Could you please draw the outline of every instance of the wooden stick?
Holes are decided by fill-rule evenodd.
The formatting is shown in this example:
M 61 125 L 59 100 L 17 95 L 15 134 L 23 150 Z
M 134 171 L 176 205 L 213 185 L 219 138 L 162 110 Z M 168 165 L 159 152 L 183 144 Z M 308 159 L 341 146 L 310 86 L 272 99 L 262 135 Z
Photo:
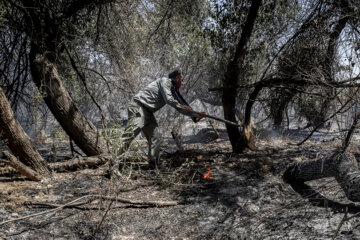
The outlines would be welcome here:
M 127 203 L 135 205 L 148 205 L 157 207 L 161 207 L 174 206 L 178 205 L 178 202 L 174 201 L 148 201 L 134 200 L 110 196 L 110 197 L 99 195 L 86 195 L 84 196 L 76 199 L 72 201 L 65 204 L 59 206 L 54 209 L 49 210 L 38 213 L 25 216 L 0 222 L 0 226 L 5 224 L 8 223 L 33 217 L 43 215 L 49 213 L 53 213 L 71 205 L 76 202 L 85 198 L 90 198 L 90 200 L 85 202 L 84 203 L 84 204 L 88 203 L 92 199 L 100 199 L 118 201 L 118 202 Z M 47 204 L 42 204 L 45 205 Z
M 133 200 L 124 198 L 111 196 L 94 195 L 90 195 L 88 196 L 93 198 L 92 199 L 79 203 L 68 205 L 65 207 L 75 207 L 83 205 L 88 203 L 92 201 L 89 200 L 99 199 L 108 200 L 129 204 L 138 205 L 147 205 L 161 207 L 174 206 L 178 205 L 178 201 L 158 201 L 160 200 L 149 201 Z M 51 207 L 59 207 L 63 205 L 48 203 L 35 202 L 30 204 L 35 205 L 41 205 Z
M 132 204 L 137 205 L 150 205 L 159 207 L 174 206 L 178 205 L 178 202 L 176 201 L 149 201 L 133 200 L 124 198 L 116 197 L 110 197 L 99 195 L 92 195 L 96 198 L 98 198 L 106 200 L 114 200 L 119 202 Z
M 49 210 L 38 213 L 25 216 L 0 222 L 0 226 L 5 224 L 8 223 L 16 221 L 22 220 L 33 217 L 43 215 L 48 213 L 55 212 L 62 209 L 67 206 L 70 205 L 75 202 L 90 196 L 92 195 L 87 195 L 82 197 L 81 197 L 70 202 L 66 204 L 60 206 L 54 209 Z
M 344 222 L 348 220 L 347 217 L 348 212 L 348 208 L 346 208 L 346 211 L 344 216 L 338 226 L 332 238 L 332 240 L 336 240 L 335 239 L 340 229 L 344 223 Z
M 198 112 L 193 110 L 190 112 L 197 114 L 198 114 L 205 117 L 213 119 L 219 121 L 224 122 L 224 123 L 240 127 L 242 127 L 242 125 L 235 122 L 230 121 L 220 118 L 213 116 L 200 112 Z M 177 105 L 176 107 L 183 110 L 188 111 L 187 108 L 184 107 L 180 105 Z
M 97 226 L 93 232 L 93 238 L 98 231 L 100 227 L 105 219 L 105 218 L 110 210 L 111 209 L 111 205 L 113 204 L 115 200 L 112 200 L 105 211 L 105 212 L 102 218 Z

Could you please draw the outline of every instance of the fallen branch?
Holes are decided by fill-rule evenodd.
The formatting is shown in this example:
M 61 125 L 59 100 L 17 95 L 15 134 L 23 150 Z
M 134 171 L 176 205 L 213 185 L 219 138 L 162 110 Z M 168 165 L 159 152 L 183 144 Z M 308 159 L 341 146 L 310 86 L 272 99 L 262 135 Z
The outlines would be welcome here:
M 27 177 L 32 180 L 36 181 L 40 181 L 42 178 L 42 177 L 28 166 L 27 166 L 21 162 L 14 156 L 7 151 L 5 151 L 2 153 L 5 159 L 1 159 L 2 162 L 10 166 L 23 175 Z
M 42 215 L 49 213 L 52 213 L 60 210 L 67 206 L 72 204 L 73 203 L 90 196 L 92 195 L 87 195 L 82 197 L 81 197 L 70 202 L 66 204 L 60 206 L 54 209 L 49 210 L 38 213 L 25 216 L 0 222 L 0 226 L 4 225 L 4 224 L 12 222 L 26 219 Z
M 60 172 L 72 170 L 73 171 L 86 166 L 95 166 L 103 164 L 110 160 L 110 156 L 100 155 L 99 156 L 83 157 L 77 157 L 73 159 L 64 162 L 54 163 L 50 164 L 50 168 L 57 172 Z
M 18 173 L 14 168 L 9 165 L 5 165 L 5 166 L 0 168 L 0 176 L 9 177 L 13 176 L 13 175 Z M 5 160 L 4 159 L 0 159 L 1 162 Z
M 136 205 L 147 205 L 159 207 L 175 206 L 179 204 L 178 203 L 177 201 L 151 201 L 133 200 L 124 198 L 116 197 L 111 197 L 99 195 L 93 195 L 93 197 L 105 200 L 114 200 L 118 202 L 126 203 Z
M 110 156 L 100 155 L 99 156 L 83 157 L 77 157 L 70 160 L 64 162 L 52 163 L 49 164 L 50 168 L 51 169 L 56 172 L 73 171 L 82 168 L 90 166 L 96 166 L 101 165 L 110 160 Z M 14 169 L 8 168 L 4 168 L 0 169 L 0 175 L 11 175 L 17 172 L 27 177 L 32 180 L 36 181 L 40 181 L 42 178 L 34 171 L 29 167 L 20 162 L 16 157 L 5 151 L 3 154 L 5 158 L 0 160 Z
M 78 206 L 86 204 L 96 199 L 111 200 L 116 202 L 120 202 L 125 203 L 136 205 L 141 205 L 159 207 L 163 207 L 174 206 L 178 205 L 178 201 L 148 201 L 134 200 L 116 197 L 109 196 L 95 195 L 86 195 L 84 196 L 76 199 L 68 203 L 62 205 L 58 205 L 43 203 L 37 203 L 35 204 L 47 205 L 53 207 L 57 206 L 56 208 L 38 213 L 25 216 L 0 222 L 0 226 L 11 222 L 22 220 L 50 213 L 54 213 L 64 208 L 69 207 Z M 90 199 L 82 203 L 78 203 L 74 204 L 74 203 L 86 198 Z
M 332 238 L 332 240 L 336 240 L 335 239 L 340 229 L 344 223 L 348 220 L 347 216 L 348 212 L 348 210 L 346 207 L 346 211 L 344 216 L 338 226 Z
M 76 207 L 87 204 L 96 199 L 100 199 L 114 201 L 128 204 L 137 205 L 153 206 L 160 207 L 174 206 L 178 205 L 178 202 L 174 201 L 149 201 L 133 200 L 122 198 L 117 197 L 113 197 L 98 195 L 89 195 L 90 199 L 86 201 L 79 203 L 71 204 L 66 206 L 66 208 Z M 32 202 L 34 203 L 28 203 L 28 205 L 38 205 L 51 207 L 56 208 L 61 206 L 63 205 L 50 203 Z
M 102 218 L 97 226 L 93 232 L 92 236 L 95 238 L 96 233 L 97 233 L 106 217 L 108 213 L 111 209 L 111 205 L 113 204 L 115 200 L 112 200 L 105 211 L 105 212 Z

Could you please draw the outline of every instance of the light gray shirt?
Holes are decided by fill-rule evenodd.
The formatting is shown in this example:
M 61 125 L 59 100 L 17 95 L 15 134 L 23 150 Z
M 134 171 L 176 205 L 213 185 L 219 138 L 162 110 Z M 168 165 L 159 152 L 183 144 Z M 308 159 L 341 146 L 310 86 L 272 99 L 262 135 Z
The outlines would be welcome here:
M 171 79 L 164 77 L 156 80 L 151 83 L 142 90 L 137 93 L 133 98 L 134 100 L 138 101 L 151 112 L 155 112 L 161 108 L 166 104 L 168 104 L 173 107 L 182 114 L 193 117 L 194 114 L 188 112 L 181 109 L 175 107 L 182 104 L 178 100 L 173 97 L 171 90 L 172 84 Z

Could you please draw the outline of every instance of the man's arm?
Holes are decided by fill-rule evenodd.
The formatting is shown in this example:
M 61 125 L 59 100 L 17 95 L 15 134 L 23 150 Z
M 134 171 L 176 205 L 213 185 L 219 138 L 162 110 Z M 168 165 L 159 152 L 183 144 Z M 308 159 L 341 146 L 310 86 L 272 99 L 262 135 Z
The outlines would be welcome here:
M 175 108 L 178 106 L 176 105 L 181 105 L 174 97 L 171 92 L 171 88 L 172 84 L 170 80 L 168 79 L 162 78 L 159 84 L 160 85 L 159 88 L 162 96 L 166 103 Z
M 172 85 L 171 80 L 167 79 L 162 79 L 160 82 L 160 91 L 166 103 L 173 107 L 182 114 L 192 117 L 192 109 L 187 109 L 191 111 L 189 111 L 185 110 L 184 107 L 189 107 L 185 105 L 184 105 L 175 98 L 172 93 L 171 90 Z
M 190 106 L 184 105 L 177 105 L 176 107 L 179 111 L 180 109 L 185 111 L 191 113 L 191 117 L 194 118 L 195 118 L 194 122 L 198 122 L 198 121 L 206 116 L 206 113 L 204 112 L 194 112 L 194 111 Z
M 182 114 L 189 116 L 193 119 L 194 122 L 198 122 L 203 116 L 200 115 L 193 112 L 193 110 L 186 102 L 181 96 L 178 96 L 180 99 L 175 98 L 171 90 L 172 86 L 171 80 L 167 79 L 162 79 L 160 82 L 160 90 L 163 97 L 166 103 L 173 107 L 179 112 Z

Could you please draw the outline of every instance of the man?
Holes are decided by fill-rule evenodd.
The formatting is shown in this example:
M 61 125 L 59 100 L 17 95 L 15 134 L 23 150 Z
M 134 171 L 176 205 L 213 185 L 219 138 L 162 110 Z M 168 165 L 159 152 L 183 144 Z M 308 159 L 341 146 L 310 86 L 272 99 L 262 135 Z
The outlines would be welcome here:
M 148 154 L 150 164 L 155 164 L 159 157 L 161 141 L 161 137 L 158 130 L 158 125 L 153 113 L 162 108 L 166 103 L 173 107 L 182 114 L 190 116 L 195 123 L 205 116 L 199 114 L 193 113 L 193 110 L 180 94 L 179 89 L 183 83 L 183 76 L 180 70 L 175 70 L 169 74 L 168 78 L 161 78 L 154 81 L 134 96 L 128 107 L 128 114 L 129 122 L 122 136 L 122 140 L 124 145 L 124 151 L 128 148 L 132 140 L 142 131 L 147 139 L 149 147 Z M 118 169 L 118 163 L 115 164 L 113 169 Z

